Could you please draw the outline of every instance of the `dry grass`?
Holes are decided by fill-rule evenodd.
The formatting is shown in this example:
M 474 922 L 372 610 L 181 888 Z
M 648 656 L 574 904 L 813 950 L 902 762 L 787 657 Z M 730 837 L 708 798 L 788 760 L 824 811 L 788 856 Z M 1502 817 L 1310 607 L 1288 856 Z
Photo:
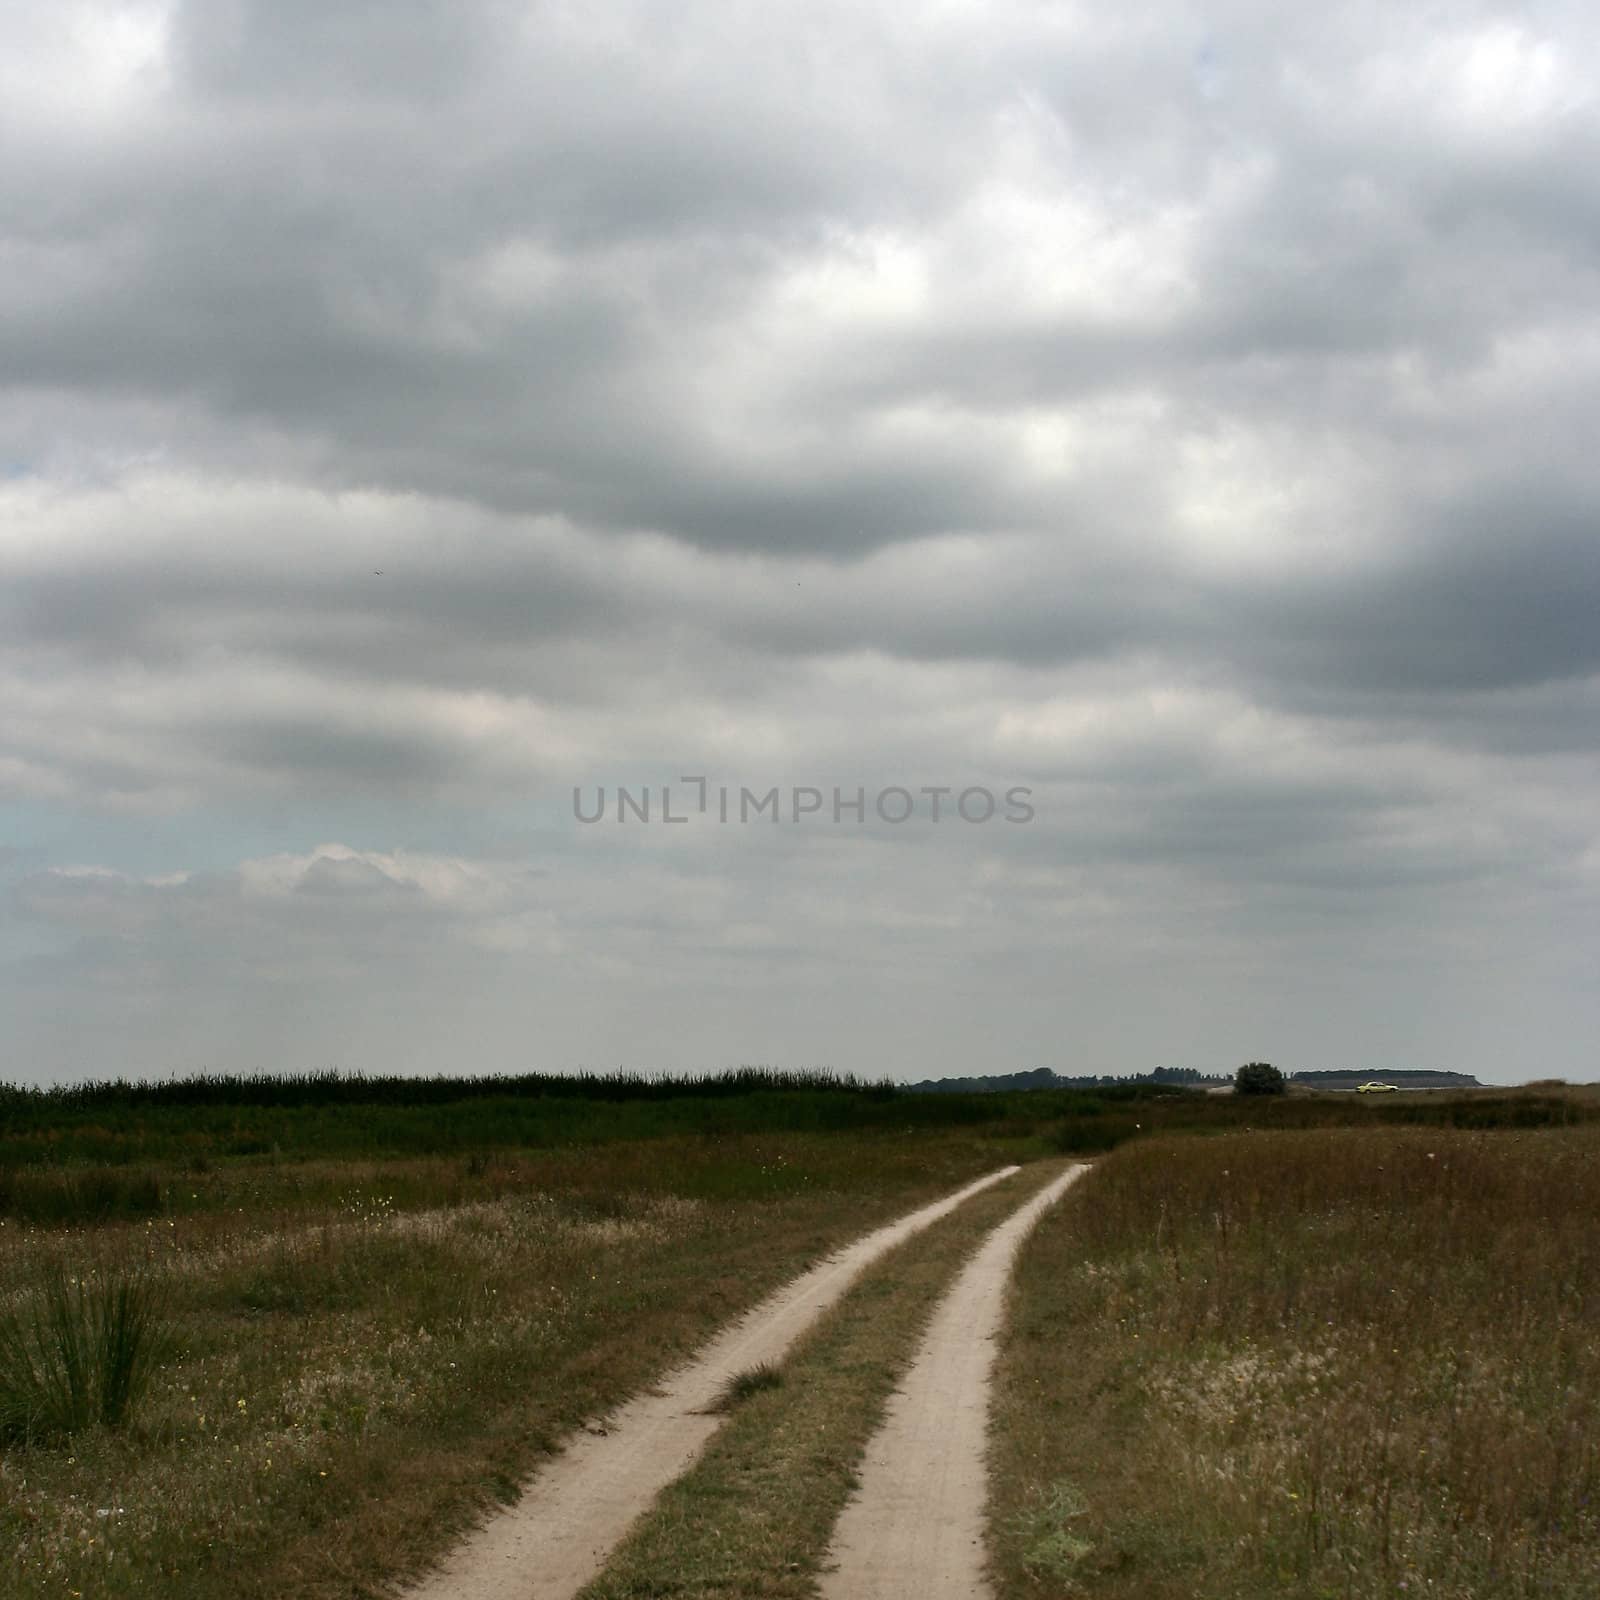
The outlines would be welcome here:
M 1600 1589 L 1600 1139 L 1590 1130 L 1483 1134 L 1373 1130 L 1246 1134 L 1132 1145 L 1106 1159 L 1042 1225 L 1022 1254 L 1002 1362 L 993 1546 L 1003 1594 L 1138 1597 L 1368 1596 L 1423 1593 L 1442 1600 L 1531 1595 L 1587 1600 Z
M 37 1596 L 322 1597 L 382 1594 L 390 1581 L 430 1557 L 487 1502 L 506 1496 L 559 1435 L 635 1390 L 827 1248 L 996 1164 L 996 1152 L 968 1136 L 705 1137 L 475 1162 L 237 1164 L 194 1176 L 195 1211 L 81 1230 L 0 1225 L 0 1311 L 24 1305 L 52 1272 L 86 1276 L 137 1265 L 163 1291 L 183 1333 L 183 1355 L 158 1369 L 131 1427 L 93 1427 L 54 1448 L 14 1446 L 0 1453 L 0 1545 L 7 1549 L 6 1600 Z

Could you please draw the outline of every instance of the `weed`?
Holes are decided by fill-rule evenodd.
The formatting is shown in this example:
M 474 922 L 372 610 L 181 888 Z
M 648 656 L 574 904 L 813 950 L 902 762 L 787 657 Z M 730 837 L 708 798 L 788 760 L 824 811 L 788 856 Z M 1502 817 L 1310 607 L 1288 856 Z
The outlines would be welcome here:
M 1070 1524 L 1085 1517 L 1087 1508 L 1083 1497 L 1068 1480 L 1059 1479 L 1037 1497 L 1037 1502 L 1015 1516 L 1012 1527 L 1020 1545 L 1022 1564 L 1032 1572 L 1048 1576 L 1071 1585 L 1082 1562 L 1093 1550 L 1092 1543 L 1073 1530 Z

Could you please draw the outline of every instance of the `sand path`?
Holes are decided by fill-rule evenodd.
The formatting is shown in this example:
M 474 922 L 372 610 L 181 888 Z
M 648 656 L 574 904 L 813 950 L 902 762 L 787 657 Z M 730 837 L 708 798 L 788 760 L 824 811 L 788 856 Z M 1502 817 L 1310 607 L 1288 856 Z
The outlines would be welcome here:
M 821 1587 L 825 1600 L 981 1600 L 992 1593 L 984 1574 L 983 1526 L 985 1502 L 989 1388 L 1006 1287 L 1016 1250 L 1036 1220 L 1086 1168 L 1076 1165 L 1037 1193 L 986 1239 L 940 1304 L 907 1375 L 890 1402 L 882 1428 L 869 1444 L 858 1487 L 836 1526 Z
M 652 1390 L 625 1403 L 605 1420 L 603 1429 L 576 1434 L 535 1476 L 514 1505 L 493 1516 L 461 1543 L 436 1572 L 406 1592 L 408 1600 L 568 1600 L 598 1573 L 613 1548 L 664 1487 L 688 1469 L 723 1420 L 702 1412 L 732 1375 L 759 1363 L 778 1360 L 824 1311 L 837 1302 L 865 1267 L 975 1194 L 1019 1170 L 1008 1166 L 855 1241 L 773 1294 Z

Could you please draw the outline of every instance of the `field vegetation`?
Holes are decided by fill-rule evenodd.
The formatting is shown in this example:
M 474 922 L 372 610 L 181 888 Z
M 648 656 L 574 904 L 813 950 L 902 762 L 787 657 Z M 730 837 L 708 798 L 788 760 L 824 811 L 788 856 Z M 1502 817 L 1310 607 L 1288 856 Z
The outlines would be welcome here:
M 452 1154 L 411 1154 L 402 1136 L 418 1107 L 354 1102 L 267 1106 L 119 1097 L 11 1097 L 0 1218 L 0 1419 L 15 1419 L 0 1440 L 0 1543 L 8 1552 L 6 1596 L 308 1597 L 384 1593 L 386 1581 L 435 1555 L 486 1505 L 508 1496 L 555 1440 L 637 1390 L 742 1310 L 834 1245 L 1035 1147 L 1007 1123 L 917 1128 L 915 1117 L 882 1118 L 877 1097 L 851 1090 L 746 1084 L 740 1093 L 676 1094 L 648 1137 L 638 1136 L 644 1097 L 550 1099 L 551 1123 L 516 1122 L 520 1136 L 455 1149 L 452 1115 L 490 1131 L 500 1094 L 432 1106 Z M 149 1314 L 143 1351 L 119 1410 L 101 1408 L 103 1307 Z M 277 1148 L 228 1155 L 233 1128 L 271 1111 Z M 860 1128 L 806 1132 L 834 1112 L 801 1104 L 807 1094 L 864 1106 Z M 35 1378 L 64 1370 L 86 1375 L 64 1410 L 43 1405 Z M 82 1151 L 95 1139 L 139 1152 L 138 1164 L 93 1163 Z M 574 1102 L 590 1120 L 580 1137 L 567 1137 Z
M 1448 1600 L 1535 1595 L 1575 1600 L 1600 1593 L 1600 1129 L 1486 1132 L 1377 1126 L 1316 1131 L 1237 1131 L 1205 1139 L 1139 1141 L 1109 1156 L 1043 1222 L 1021 1255 L 999 1388 L 993 1548 L 1003 1596 L 1086 1595 L 1115 1600 L 1242 1600 L 1287 1594 L 1334 1600 L 1405 1594 Z
M 1386 1125 L 1486 1128 L 1565 1126 L 1600 1119 L 1600 1094 L 1553 1083 L 1537 1089 L 1403 1094 L 1368 1102 L 1340 1093 L 1242 1099 L 1147 1082 L 1015 1093 L 917 1094 L 829 1074 L 744 1071 L 700 1078 L 650 1079 L 630 1075 L 460 1079 L 368 1078 L 322 1074 L 274 1077 L 205 1077 L 157 1083 L 99 1082 L 45 1090 L 0 1085 L 0 1216 L 43 1224 L 88 1223 L 237 1208 L 241 1186 L 250 1200 L 262 1199 L 263 1176 L 308 1163 L 336 1186 L 346 1162 L 411 1162 L 407 1203 L 449 1199 L 455 1174 L 496 1156 L 675 1138 L 689 1141 L 759 1135 L 967 1133 L 1038 1154 L 1094 1154 L 1153 1133 Z M 684 1181 L 716 1184 L 710 1169 Z

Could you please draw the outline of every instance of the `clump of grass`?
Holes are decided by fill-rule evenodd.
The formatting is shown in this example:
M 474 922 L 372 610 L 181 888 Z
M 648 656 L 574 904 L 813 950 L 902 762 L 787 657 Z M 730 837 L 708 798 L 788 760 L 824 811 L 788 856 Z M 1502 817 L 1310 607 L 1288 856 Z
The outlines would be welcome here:
M 0 1440 L 32 1446 L 67 1438 L 97 1424 L 119 1429 L 131 1420 L 157 1366 L 175 1348 L 175 1333 L 162 1299 L 147 1280 L 123 1276 L 92 1283 L 57 1273 L 31 1299 L 0 1317 Z
M 780 1387 L 783 1383 L 783 1374 L 780 1367 L 770 1362 L 762 1362 L 731 1376 L 704 1410 L 708 1414 L 725 1414 L 760 1393 Z

